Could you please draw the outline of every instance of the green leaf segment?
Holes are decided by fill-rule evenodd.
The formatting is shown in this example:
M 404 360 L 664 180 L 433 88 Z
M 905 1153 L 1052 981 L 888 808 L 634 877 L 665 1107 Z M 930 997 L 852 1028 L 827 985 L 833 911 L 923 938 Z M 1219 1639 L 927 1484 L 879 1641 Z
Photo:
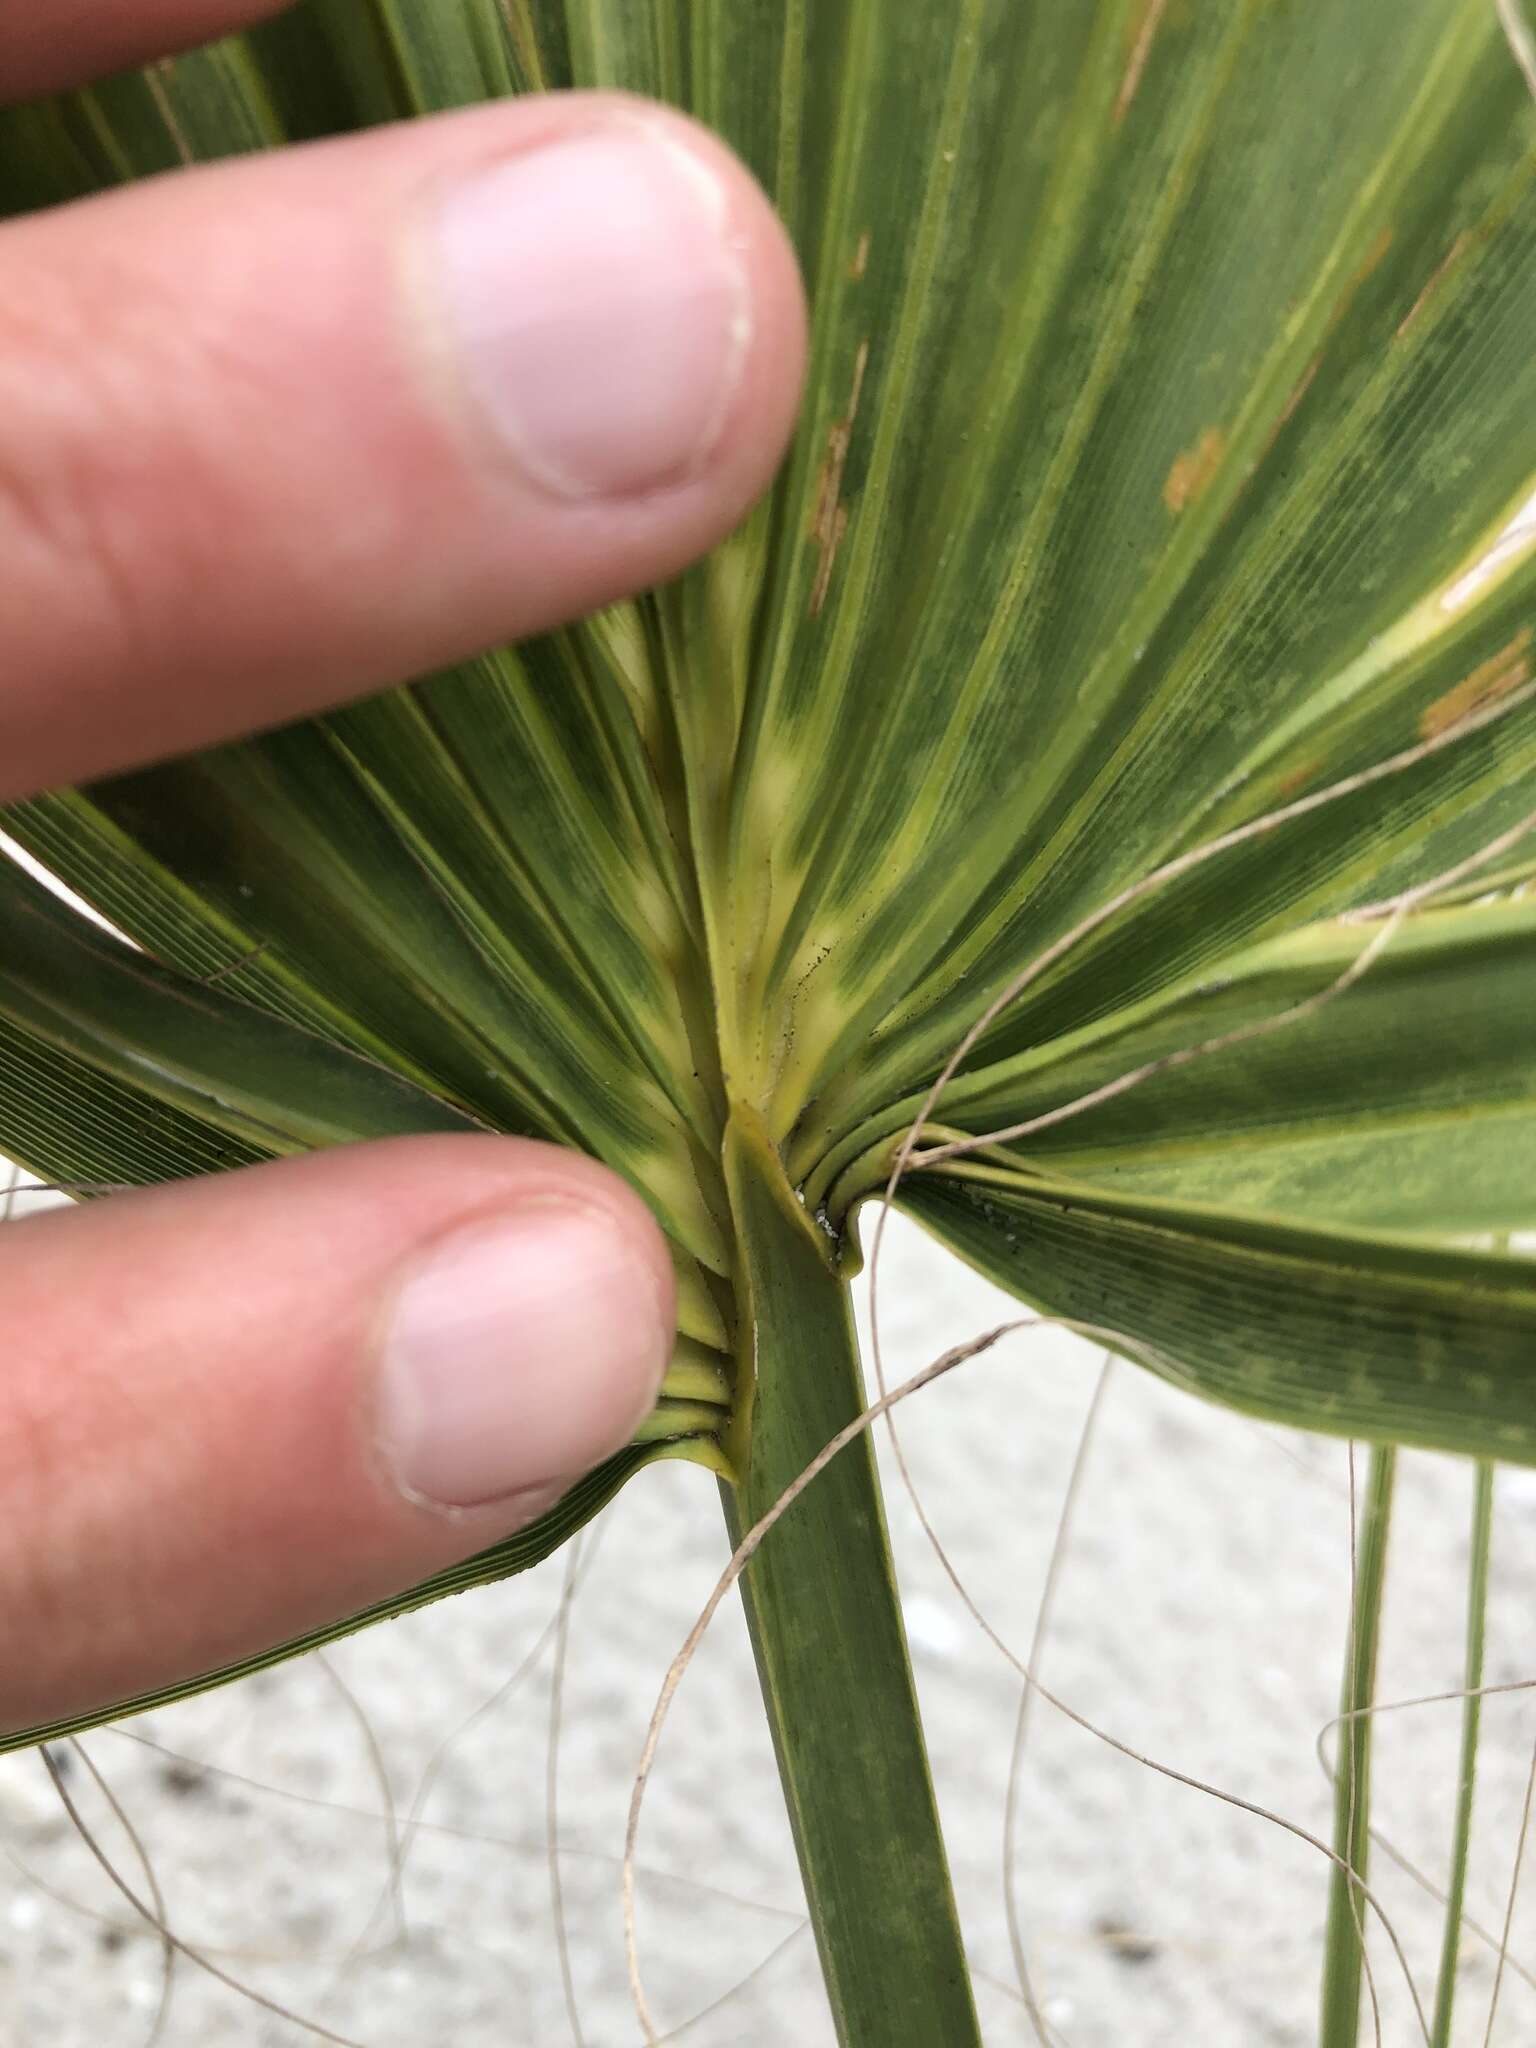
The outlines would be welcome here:
M 532 1563 L 655 1456 L 690 1456 L 722 1477 L 731 1526 L 745 1526 L 861 1401 L 845 1306 L 859 1205 L 878 1193 L 943 1064 L 990 998 L 1053 947 L 1052 962 L 989 1024 L 932 1110 L 898 1200 L 967 1259 L 1040 1309 L 1120 1330 L 1128 1352 L 1245 1411 L 1339 1433 L 1536 1463 L 1536 1163 L 1536 905 L 1521 821 L 1536 805 L 1536 541 L 1494 544 L 1536 479 L 1536 117 L 1487 0 L 1342 0 L 1197 8 L 1155 0 L 914 0 L 898 9 L 774 0 L 312 0 L 243 39 L 0 118 L 0 205 L 21 211 L 167 168 L 507 93 L 578 84 L 658 94 L 723 132 L 774 195 L 800 250 L 814 310 L 810 384 L 800 433 L 770 502 L 676 587 L 329 717 L 202 756 L 10 806 L 0 826 L 141 950 L 100 932 L 0 862 L 0 1146 L 50 1180 L 140 1184 L 390 1132 L 467 1127 L 535 1134 L 597 1154 L 645 1193 L 672 1241 L 683 1309 L 674 1371 L 639 1440 L 527 1533 L 381 1612 Z M 844 2040 L 975 2038 L 869 1458 L 851 1450 L 773 1535 L 745 1581 L 763 1685 Z M 1404 893 L 1412 904 L 1363 974 L 1340 982 Z M 1225 834 L 1227 850 L 1140 883 Z

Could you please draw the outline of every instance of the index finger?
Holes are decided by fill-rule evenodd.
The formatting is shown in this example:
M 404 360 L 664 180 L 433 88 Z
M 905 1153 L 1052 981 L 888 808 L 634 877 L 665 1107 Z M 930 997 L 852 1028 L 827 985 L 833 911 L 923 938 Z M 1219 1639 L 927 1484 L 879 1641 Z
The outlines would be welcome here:
M 523 99 L 175 175 L 0 226 L 0 648 L 0 799 L 129 767 L 299 717 L 535 632 L 676 574 L 729 530 L 767 484 L 789 433 L 803 362 L 803 309 L 793 255 L 765 197 L 725 146 L 678 114 L 614 94 L 559 94 Z

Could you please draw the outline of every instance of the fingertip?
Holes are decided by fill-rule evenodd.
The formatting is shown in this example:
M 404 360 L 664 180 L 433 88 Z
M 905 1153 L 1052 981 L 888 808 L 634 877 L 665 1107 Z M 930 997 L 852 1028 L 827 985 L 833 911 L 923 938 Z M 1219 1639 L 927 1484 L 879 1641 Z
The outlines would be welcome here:
M 731 529 L 767 484 L 785 449 L 804 380 L 806 310 L 797 262 L 781 222 L 747 168 L 710 132 L 673 111 L 621 94 L 548 95 L 525 120 L 498 129 L 503 146 L 458 172 L 426 217 L 430 246 L 408 264 L 430 353 L 470 462 L 554 512 L 590 507 L 621 585 L 663 577 Z M 643 556 L 626 560 L 627 534 L 638 536 Z
M 512 1138 L 464 1134 L 350 1146 L 32 1217 L 0 1233 L 0 1345 L 8 1359 L 7 1399 L 0 1417 L 0 1478 L 13 1511 L 0 1529 L 0 1599 L 35 1652 L 24 1668 L 0 1673 L 0 1725 L 28 1726 L 219 1666 L 368 1606 L 524 1526 L 627 1440 L 653 1401 L 673 1349 L 674 1285 L 666 1242 L 640 1198 L 601 1165 L 562 1149 Z
M 723 422 L 715 453 L 744 509 L 765 489 L 784 454 L 802 399 L 808 348 L 808 307 L 800 264 L 787 229 L 763 187 L 721 138 L 698 122 L 673 110 L 640 103 L 648 118 L 719 182 L 724 208 L 723 233 L 748 284 L 750 331 L 739 380 Z
M 671 1287 L 659 1284 L 649 1247 L 621 1208 L 564 1193 L 528 1194 L 457 1226 L 411 1258 L 389 1308 L 378 1368 L 379 1441 L 388 1471 L 407 1498 L 452 1510 L 503 1506 L 518 1523 L 552 1502 L 584 1473 L 626 1444 L 655 1401 L 673 1344 Z
M 0 447 L 0 549 L 11 568 L 0 602 L 9 665 L 0 687 L 0 796 L 88 779 L 296 718 L 543 630 L 674 577 L 733 530 L 769 483 L 790 435 L 805 365 L 805 305 L 794 253 L 764 193 L 723 143 L 677 113 L 619 95 L 549 93 L 199 169 L 4 225 L 4 268 L 29 319 L 0 351 L 9 404 Z

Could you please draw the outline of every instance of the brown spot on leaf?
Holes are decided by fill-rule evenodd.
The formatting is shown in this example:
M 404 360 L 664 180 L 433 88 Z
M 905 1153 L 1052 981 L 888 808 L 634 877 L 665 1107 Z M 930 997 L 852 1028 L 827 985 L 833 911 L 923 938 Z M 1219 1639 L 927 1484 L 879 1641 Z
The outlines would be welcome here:
M 1112 121 L 1117 126 L 1122 122 L 1139 88 L 1157 31 L 1166 8 L 1167 0 L 1144 0 L 1140 15 L 1131 23 L 1129 31 L 1129 47 L 1127 63 L 1112 111 Z
M 1194 447 L 1179 455 L 1171 467 L 1163 487 L 1163 499 L 1170 512 L 1176 515 L 1181 513 L 1202 494 L 1218 470 L 1226 450 L 1226 435 L 1214 425 L 1203 432 Z
M 1423 739 L 1434 739 L 1531 680 L 1532 629 L 1526 626 L 1500 651 L 1487 659 L 1427 708 L 1419 720 L 1419 733 Z
M 848 527 L 847 506 L 840 501 L 843 477 L 869 355 L 869 341 L 863 340 L 857 352 L 847 412 L 829 428 L 827 450 L 820 472 L 815 510 L 811 524 L 811 535 L 820 553 L 810 604 L 811 617 L 819 617 L 828 596 L 836 556 Z
M 866 229 L 860 236 L 848 274 L 851 281 L 860 282 L 866 273 L 871 241 L 870 232 Z
M 1288 396 L 1270 431 L 1259 459 L 1268 455 L 1275 442 L 1304 399 L 1319 370 L 1322 360 L 1322 351 L 1312 357 Z
M 1384 224 L 1360 264 L 1350 277 L 1345 303 L 1370 276 L 1383 260 L 1391 245 L 1394 237 L 1391 224 Z
M 1327 332 L 1331 334 L 1342 321 L 1359 289 L 1383 260 L 1394 239 L 1391 225 L 1383 225 L 1361 262 L 1350 275 L 1337 302 L 1333 307 L 1327 322 Z M 1323 360 L 1324 350 L 1320 348 L 1313 356 L 1290 393 L 1271 431 L 1260 458 L 1267 454 L 1282 430 L 1300 405 L 1317 374 Z
M 1449 250 L 1432 272 L 1395 331 L 1395 339 L 1402 340 L 1419 318 L 1431 298 L 1446 275 L 1459 259 L 1471 238 L 1466 231 L 1456 237 Z
M 1287 399 L 1278 419 L 1276 429 L 1277 433 L 1289 421 L 1301 403 L 1317 374 L 1323 357 L 1320 352 L 1313 356 Z
M 1383 260 L 1394 239 L 1393 228 L 1384 224 L 1360 263 L 1347 279 L 1342 292 L 1329 317 L 1328 328 L 1331 333 L 1342 321 L 1359 290 Z
M 1282 804 L 1303 792 L 1316 777 L 1320 763 L 1310 761 L 1287 772 L 1275 786 L 1275 796 Z

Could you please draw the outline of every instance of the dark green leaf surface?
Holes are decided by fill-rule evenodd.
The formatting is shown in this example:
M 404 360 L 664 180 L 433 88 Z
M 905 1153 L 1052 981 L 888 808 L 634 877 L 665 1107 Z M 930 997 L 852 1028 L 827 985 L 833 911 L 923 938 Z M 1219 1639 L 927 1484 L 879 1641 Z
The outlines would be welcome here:
M 1536 155 L 1524 87 L 1484 0 L 1329 0 L 1315 8 L 1014 5 L 1005 0 L 881 10 L 675 0 L 310 1 L 248 38 L 0 121 L 0 199 L 26 206 L 140 172 L 550 84 L 615 85 L 662 95 L 721 129 L 766 181 L 799 242 L 816 314 L 806 419 L 773 502 L 675 590 L 309 726 L 14 810 L 9 826 L 30 849 L 165 964 L 374 1061 L 462 1115 L 591 1149 L 647 1192 L 675 1242 L 694 1337 L 723 1345 L 735 1251 L 718 1155 L 728 1087 L 756 1104 L 812 1197 L 853 1200 L 981 1001 L 1056 936 L 1163 860 L 1417 744 L 1418 760 L 1184 875 L 1102 923 L 998 1019 L 941 1109 L 946 1127 L 980 1131 L 1045 1110 L 1128 1063 L 1297 998 L 1353 943 L 1339 912 L 1452 867 L 1514 822 L 1536 768 L 1536 545 L 1513 543 L 1471 578 L 1536 469 Z M 1529 1223 L 1527 1074 L 1517 1037 L 1527 943 L 1512 926 L 1498 956 L 1418 919 L 1347 1000 L 1040 1135 L 1028 1158 L 1075 1181 L 1237 1212 L 1456 1236 Z M 187 1046 L 187 1100 L 210 1081 Z
M 478 1126 L 550 1136 L 601 1156 L 647 1194 L 674 1244 L 685 1337 L 649 1437 L 697 1430 L 688 1445 L 638 1443 L 526 1538 L 464 1568 L 464 1583 L 530 1561 L 659 1449 L 732 1464 L 734 1521 L 748 1520 L 858 1403 L 844 1305 L 794 1188 L 837 1223 L 875 1189 L 943 1062 L 989 1000 L 1066 932 L 1098 919 L 988 1030 L 938 1107 L 936 1139 L 1007 1129 L 1225 1032 L 1244 1037 L 1006 1146 L 913 1173 L 901 1198 L 964 1257 L 1046 1310 L 1122 1330 L 1127 1351 L 1199 1393 L 1308 1427 L 1536 1462 L 1536 1263 L 1476 1241 L 1536 1226 L 1536 935 L 1527 844 L 1430 894 L 1356 985 L 1321 1003 L 1378 927 L 1346 914 L 1459 869 L 1536 803 L 1536 529 L 1498 539 L 1536 481 L 1536 119 L 1489 0 L 1063 0 L 824 5 L 794 0 L 308 0 L 247 38 L 0 119 L 0 212 L 42 206 L 151 172 L 550 85 L 657 93 L 722 132 L 763 179 L 799 247 L 815 318 L 804 420 L 772 499 L 675 588 L 321 721 L 1 813 L 3 827 L 153 958 L 84 933 L 18 883 L 0 889 L 0 1143 L 49 1176 L 140 1182 L 385 1130 Z M 748 1586 L 764 1681 L 843 2038 L 959 2042 L 974 2036 L 866 1451 L 858 1448 L 783 1525 Z M 1354 787 L 1096 917 L 1170 860 L 1353 776 Z M 881 1830 L 837 1778 L 852 1744 L 879 1806 Z M 853 1689 L 881 1703 L 878 1735 L 849 1724 Z
M 375 1136 L 400 1135 L 419 1130 L 471 1130 L 482 1126 L 435 1097 L 320 1038 L 276 1021 L 212 988 L 197 988 L 107 935 L 97 932 L 9 862 L 0 862 L 0 1016 L 83 1063 L 272 1156 Z
M 949 1177 L 917 1175 L 902 1190 L 902 1204 L 979 1270 L 1046 1312 L 1122 1333 L 1124 1349 L 1179 1386 L 1265 1419 L 1332 1433 L 1536 1463 L 1536 1260 L 1432 1246 L 1414 1238 L 1308 1226 L 1170 1200 L 1116 1195 L 1089 1185 L 968 1163 Z

